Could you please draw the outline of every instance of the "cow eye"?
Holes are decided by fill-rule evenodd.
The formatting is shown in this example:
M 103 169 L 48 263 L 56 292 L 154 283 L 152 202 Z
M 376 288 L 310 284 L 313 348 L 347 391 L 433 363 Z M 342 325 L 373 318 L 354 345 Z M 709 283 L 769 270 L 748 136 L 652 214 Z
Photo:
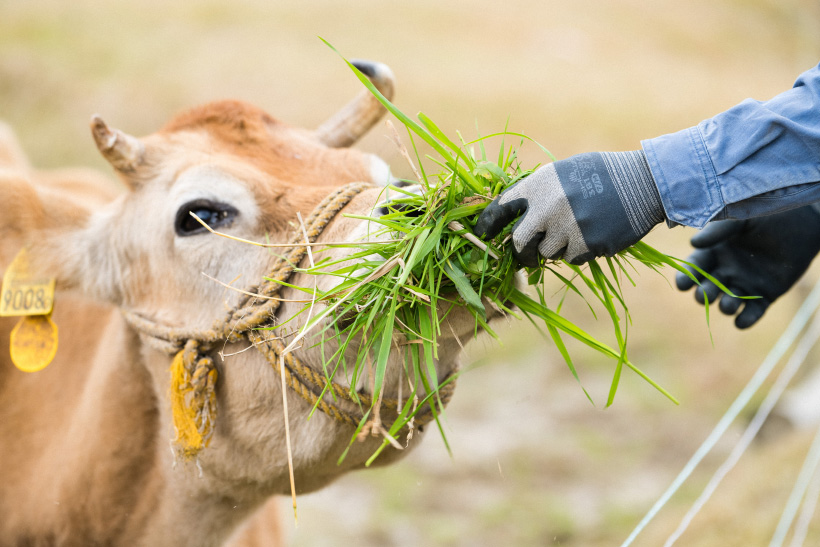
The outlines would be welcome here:
M 229 205 L 208 200 L 195 200 L 184 205 L 177 211 L 175 223 L 175 230 L 177 235 L 182 236 L 186 236 L 195 235 L 206 231 L 205 227 L 190 215 L 192 213 L 210 227 L 215 229 L 221 227 L 229 226 L 237 215 L 238 211 Z

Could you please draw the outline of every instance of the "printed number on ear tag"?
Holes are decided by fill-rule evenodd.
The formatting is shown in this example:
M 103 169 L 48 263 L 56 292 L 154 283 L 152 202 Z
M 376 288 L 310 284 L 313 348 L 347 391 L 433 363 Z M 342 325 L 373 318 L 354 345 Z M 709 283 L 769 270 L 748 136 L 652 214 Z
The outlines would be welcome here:
M 29 271 L 29 264 L 27 252 L 23 247 L 8 267 L 3 277 L 2 292 L 0 296 L 0 316 L 17 316 L 46 315 L 51 313 L 53 306 L 55 287 L 55 278 L 35 278 Z
M 36 372 L 46 367 L 55 358 L 58 342 L 58 330 L 56 324 L 51 319 L 50 315 L 23 316 L 12 331 L 10 337 L 10 351 L 13 364 L 23 372 Z

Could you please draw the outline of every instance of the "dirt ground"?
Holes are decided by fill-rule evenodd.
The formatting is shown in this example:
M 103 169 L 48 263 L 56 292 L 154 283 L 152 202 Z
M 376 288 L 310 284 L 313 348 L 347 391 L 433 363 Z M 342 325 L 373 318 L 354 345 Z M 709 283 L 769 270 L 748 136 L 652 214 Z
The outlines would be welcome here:
M 99 112 L 112 124 L 137 135 L 153 132 L 178 110 L 212 99 L 239 98 L 258 104 L 288 123 L 313 128 L 360 89 L 358 82 L 316 36 L 323 36 L 347 56 L 379 59 L 392 67 L 398 78 L 397 104 L 408 113 L 422 110 L 451 134 L 458 128 L 467 136 L 510 128 L 539 140 L 559 158 L 586 151 L 636 149 L 641 140 L 688 127 L 748 97 L 766 99 L 791 86 L 797 75 L 820 61 L 820 4 L 813 0 L 576 1 L 510 0 L 505 2 L 433 1 L 273 2 L 269 1 L 103 2 L 88 0 L 5 0 L 0 3 L 0 118 L 13 125 L 36 166 L 88 165 L 109 171 L 97 154 L 86 128 L 91 113 Z M 557 352 L 533 330 L 519 324 L 501 324 L 502 344 L 483 338 L 468 347 L 464 374 L 445 421 L 452 457 L 434 432 L 399 465 L 352 474 L 319 493 L 299 497 L 299 528 L 282 512 L 291 545 L 619 545 L 693 453 L 764 358 L 820 272 L 814 268 L 803 285 L 774 306 L 757 327 L 742 333 L 716 312 L 712 317 L 712 345 L 702 309 L 656 274 L 645 272 L 627 293 L 633 319 L 629 333 L 631 359 L 682 401 L 676 407 L 633 374 L 625 374 L 615 405 L 603 410 L 613 365 L 575 347 L 581 380 L 597 404 L 591 406 Z M 813 434 L 773 424 L 722 486 L 678 544 L 701 546 L 763 545 L 769 541 Z M 662 545 L 727 452 L 753 410 L 749 410 L 636 545 Z M 686 256 L 691 229 L 660 227 L 647 241 L 673 255 Z M 401 176 L 410 174 L 380 125 L 359 146 L 384 157 Z M 568 312 L 590 330 L 608 337 L 605 323 L 596 325 L 583 304 L 576 301 Z M 544 161 L 534 146 L 524 150 L 524 163 Z M 807 544 L 820 544 L 820 521 L 815 519 Z

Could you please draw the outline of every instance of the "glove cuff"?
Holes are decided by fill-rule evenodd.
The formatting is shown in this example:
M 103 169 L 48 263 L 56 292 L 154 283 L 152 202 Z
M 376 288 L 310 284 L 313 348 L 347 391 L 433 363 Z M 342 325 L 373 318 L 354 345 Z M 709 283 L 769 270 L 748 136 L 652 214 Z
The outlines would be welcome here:
M 641 237 L 646 234 L 656 225 L 664 221 L 665 217 L 660 196 L 643 150 L 623 152 L 601 152 L 602 157 L 632 229 Z

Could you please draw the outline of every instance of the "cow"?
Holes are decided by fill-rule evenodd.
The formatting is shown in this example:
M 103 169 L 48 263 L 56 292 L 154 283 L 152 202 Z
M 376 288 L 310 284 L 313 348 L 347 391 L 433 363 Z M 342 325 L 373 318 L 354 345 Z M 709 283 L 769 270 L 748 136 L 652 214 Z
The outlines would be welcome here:
M 176 448 L 168 375 L 174 356 L 160 348 L 128 318 L 138 317 L 169 328 L 208 329 L 246 296 L 214 281 L 249 288 L 268 274 L 276 252 L 211 234 L 191 213 L 216 230 L 245 240 L 283 242 L 293 236 L 297 212 L 307 215 L 326 195 L 353 181 L 373 183 L 352 197 L 343 212 L 369 216 L 385 198 L 383 185 L 392 181 L 388 166 L 378 157 L 349 148 L 384 114 L 383 109 L 366 90 L 315 131 L 293 127 L 242 101 L 220 101 L 184 111 L 156 133 L 140 139 L 109 126 L 99 116 L 92 119 L 93 140 L 122 183 L 121 191 L 100 174 L 83 171 L 41 172 L 31 168 L 9 130 L 0 131 L 0 195 L 5 206 L 0 222 L 0 258 L 4 270 L 20 249 L 27 248 L 30 271 L 56 280 L 53 319 L 59 330 L 59 347 L 53 362 L 40 372 L 26 373 L 14 368 L 5 348 L 0 356 L 0 545 L 234 545 L 272 544 L 278 536 L 275 523 L 265 519 L 270 498 L 291 493 L 282 389 L 286 392 L 296 492 L 316 491 L 350 470 L 359 469 L 382 443 L 381 436 L 361 436 L 341 463 L 336 462 L 350 442 L 355 429 L 318 411 L 308 419 L 313 405 L 282 385 L 277 367 L 258 351 L 248 351 L 248 341 L 231 339 L 207 353 L 215 370 L 215 403 L 218 410 L 207 445 L 188 459 Z M 466 310 L 450 314 L 451 330 L 442 334 L 436 366 L 440 381 L 456 370 L 461 337 L 473 331 Z M 349 241 L 363 234 L 363 222 L 337 213 L 318 241 Z M 394 86 L 391 71 L 380 63 L 360 62 L 356 65 L 389 98 Z M 282 322 L 302 309 L 305 295 L 284 287 L 275 320 Z M 396 397 L 404 372 L 396 355 L 388 364 L 383 397 Z M 309 341 L 294 351 L 306 367 L 322 372 L 321 349 Z M 418 443 L 422 432 L 416 429 L 405 450 L 391 445 L 375 462 L 382 465 L 394 462 Z M 0 318 L 0 345 L 8 349 L 15 318 Z M 299 271 L 289 282 L 308 287 L 315 281 Z M 334 248 L 323 252 L 341 257 L 350 250 Z M 297 326 L 292 326 L 271 332 L 287 337 Z M 318 283 L 326 290 L 334 281 L 327 276 Z M 367 395 L 367 383 L 354 388 Z

